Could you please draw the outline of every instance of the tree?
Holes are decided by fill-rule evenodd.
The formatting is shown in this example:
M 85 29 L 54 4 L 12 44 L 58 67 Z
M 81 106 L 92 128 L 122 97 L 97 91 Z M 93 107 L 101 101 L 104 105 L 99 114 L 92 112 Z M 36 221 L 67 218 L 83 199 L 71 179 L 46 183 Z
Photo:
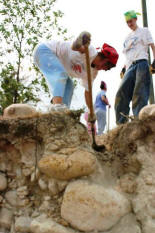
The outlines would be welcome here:
M 38 78 L 38 72 L 37 68 L 33 66 L 32 56 L 34 48 L 38 43 L 41 40 L 51 39 L 54 35 L 61 35 L 66 39 L 65 37 L 67 30 L 60 26 L 59 25 L 59 19 L 62 18 L 63 14 L 60 10 L 55 10 L 55 4 L 56 0 L 0 0 L 0 29 L 1 35 L 0 42 L 0 62 L 1 66 L 0 71 L 0 81 L 1 85 L 0 96 L 0 112 L 2 113 L 4 108 L 13 103 L 24 103 L 29 101 L 33 101 L 35 102 L 39 100 L 36 93 L 39 91 L 39 85 L 43 85 L 42 86 L 46 92 L 48 89 L 43 78 L 41 79 Z M 31 77 L 31 82 L 29 78 L 29 77 Z

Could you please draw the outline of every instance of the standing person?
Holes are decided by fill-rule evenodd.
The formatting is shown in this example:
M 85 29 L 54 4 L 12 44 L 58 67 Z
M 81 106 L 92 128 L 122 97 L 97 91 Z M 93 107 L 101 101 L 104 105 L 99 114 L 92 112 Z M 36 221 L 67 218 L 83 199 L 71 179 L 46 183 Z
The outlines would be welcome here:
M 80 78 L 85 89 L 85 97 L 86 103 L 89 109 L 89 95 L 87 81 L 87 70 L 85 56 L 85 45 L 90 43 L 91 37 L 90 33 L 86 32 L 82 32 L 77 39 L 73 42 L 69 42 L 63 41 L 64 42 L 56 41 L 50 41 L 43 43 L 39 44 L 35 50 L 34 55 L 34 59 L 35 63 L 39 68 L 45 77 L 51 93 L 53 95 L 52 102 L 55 109 L 59 109 L 64 107 L 64 103 L 68 108 L 71 102 L 73 91 L 73 82 L 70 77 Z M 105 43 L 99 53 L 91 44 L 89 47 L 89 51 L 91 68 L 92 80 L 94 80 L 99 70 L 103 70 L 107 71 L 116 66 L 118 58 L 118 54 L 116 50 L 112 47 Z
M 124 14 L 125 16 L 126 22 L 128 26 L 131 30 L 131 32 L 125 40 L 124 45 L 123 53 L 125 54 L 126 59 L 126 63 L 122 70 L 124 74 L 125 72 L 123 79 L 116 95 L 115 103 L 116 123 L 119 124 L 127 122 L 127 118 L 120 113 L 122 113 L 125 115 L 129 115 L 130 108 L 129 107 L 130 102 L 132 101 L 132 110 L 134 116 L 138 116 L 139 111 L 148 103 L 150 87 L 150 74 L 148 60 L 148 49 L 150 45 L 153 53 L 154 60 L 151 66 L 155 68 L 155 46 L 150 32 L 147 27 L 141 28 L 137 25 L 137 15 L 140 15 L 134 11 L 129 11 Z
M 97 94 L 95 102 L 95 111 L 97 120 L 98 128 L 98 135 L 99 135 L 103 134 L 106 124 L 106 106 L 109 105 L 107 106 L 111 107 L 108 100 L 106 96 L 107 86 L 105 82 L 103 81 L 101 81 L 100 87 L 101 91 Z

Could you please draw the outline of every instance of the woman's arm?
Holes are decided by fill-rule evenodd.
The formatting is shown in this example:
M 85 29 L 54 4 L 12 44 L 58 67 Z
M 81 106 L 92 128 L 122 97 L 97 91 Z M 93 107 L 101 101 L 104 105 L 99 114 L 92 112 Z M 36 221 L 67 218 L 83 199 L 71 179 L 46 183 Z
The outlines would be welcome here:
M 107 100 L 106 96 L 102 95 L 101 98 L 102 100 L 105 104 L 110 106 L 108 99 Z

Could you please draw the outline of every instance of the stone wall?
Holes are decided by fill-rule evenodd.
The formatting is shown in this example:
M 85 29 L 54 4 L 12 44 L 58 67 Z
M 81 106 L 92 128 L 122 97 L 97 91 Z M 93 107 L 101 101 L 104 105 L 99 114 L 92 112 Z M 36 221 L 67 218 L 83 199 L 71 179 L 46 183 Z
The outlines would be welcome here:
M 82 232 L 101 233 L 151 233 L 155 232 L 155 153 L 155 134 L 154 119 L 133 122 L 117 128 L 113 131 L 101 138 L 101 143 L 105 143 L 108 151 L 102 152 L 95 152 L 91 147 L 91 140 L 84 125 L 79 122 L 80 112 L 57 112 L 25 118 L 6 119 L 0 120 L 0 233 L 78 233 Z

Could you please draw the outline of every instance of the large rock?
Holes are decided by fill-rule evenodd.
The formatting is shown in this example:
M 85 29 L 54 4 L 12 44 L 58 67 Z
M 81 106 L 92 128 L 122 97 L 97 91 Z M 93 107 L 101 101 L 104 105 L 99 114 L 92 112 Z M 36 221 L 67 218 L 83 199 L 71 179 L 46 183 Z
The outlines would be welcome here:
M 89 152 L 81 150 L 78 150 L 69 156 L 63 155 L 54 154 L 43 157 L 39 162 L 39 167 L 42 172 L 51 177 L 54 178 L 62 180 L 70 180 L 70 179 L 88 175 L 94 172 L 96 167 L 96 158 Z
M 27 205 L 28 205 L 29 201 L 28 198 L 24 198 L 22 199 L 16 194 L 18 194 L 16 190 L 12 190 L 14 191 L 10 191 L 6 192 L 5 197 L 6 200 L 11 206 L 16 207 L 23 207 Z
M 109 229 L 116 224 L 119 219 L 126 214 L 131 210 L 129 201 L 122 195 L 118 192 L 110 188 L 105 188 L 99 185 L 94 184 L 90 184 L 85 181 L 77 181 L 70 184 L 67 188 L 64 195 L 63 202 L 61 208 L 61 214 L 63 218 L 67 221 L 74 227 L 80 230 L 85 231 L 104 231 Z
M 28 141 L 20 144 L 22 145 L 19 148 L 19 150 L 21 154 L 21 159 L 22 163 L 23 163 L 29 167 L 33 166 L 34 164 L 35 166 L 35 162 L 36 158 L 35 159 L 36 154 L 35 156 L 36 150 L 36 143 L 32 141 Z
M 144 107 L 143 107 L 139 113 L 139 119 L 142 120 L 143 120 L 149 117 L 150 116 L 154 116 L 155 118 L 155 104 L 150 104 L 152 105 L 148 105 Z
M 11 227 L 13 216 L 13 215 L 12 211 L 7 209 L 8 208 L 1 208 L 0 213 L 0 227 L 4 227 L 5 228 L 10 229 Z
M 20 216 L 22 217 L 17 218 L 15 222 L 15 230 L 18 232 L 26 233 L 30 232 L 30 227 L 31 221 L 32 221 L 30 217 L 26 217 Z
M 147 220 L 143 222 L 143 227 L 142 225 L 143 233 L 154 233 L 155 231 L 155 224 L 154 219 L 150 218 L 147 219 Z
M 41 217 L 39 217 L 35 219 L 31 222 L 31 227 L 30 225 L 31 231 L 33 233 L 73 233 L 75 232 L 70 229 L 64 227 L 59 224 L 58 224 L 52 220 L 52 219 L 40 216 Z
M 19 118 L 23 117 L 21 118 L 26 117 L 34 117 L 38 115 L 37 111 L 31 106 L 27 104 L 13 104 L 4 109 L 4 113 L 3 116 L 5 118 L 14 118 L 21 117 Z
M 134 215 L 130 213 L 125 216 L 109 231 L 103 232 L 106 233 L 141 233 L 141 229 Z

